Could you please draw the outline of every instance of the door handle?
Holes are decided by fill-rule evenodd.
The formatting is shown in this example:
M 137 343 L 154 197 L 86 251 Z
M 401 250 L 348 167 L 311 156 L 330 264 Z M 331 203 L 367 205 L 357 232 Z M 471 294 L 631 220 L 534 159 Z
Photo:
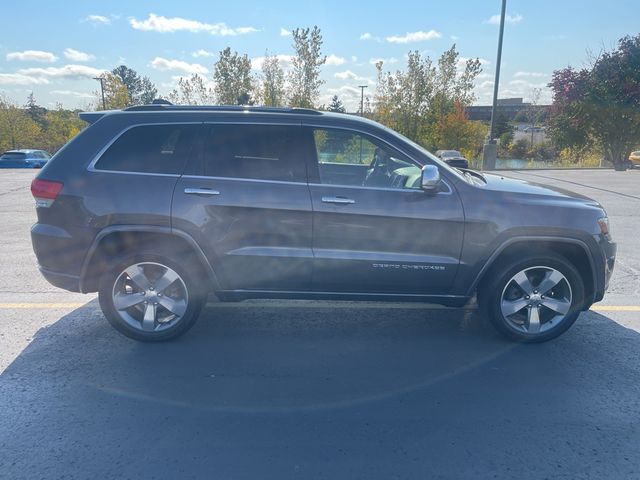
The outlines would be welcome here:
M 188 187 L 184 189 L 184 193 L 186 194 L 201 195 L 220 195 L 219 191 L 207 188 L 194 188 Z
M 326 197 L 322 197 L 322 202 L 326 203 L 339 204 L 354 204 L 355 202 L 354 200 L 349 198 L 343 197 L 328 197 L 324 196 Z

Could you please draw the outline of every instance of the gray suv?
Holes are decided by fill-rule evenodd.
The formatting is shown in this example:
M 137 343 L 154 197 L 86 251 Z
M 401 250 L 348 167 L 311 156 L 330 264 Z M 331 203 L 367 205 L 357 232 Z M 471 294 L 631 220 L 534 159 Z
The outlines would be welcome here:
M 100 305 L 108 321 L 121 333 L 141 341 L 169 340 L 185 332 L 195 323 L 209 294 L 224 302 L 254 298 L 415 301 L 461 307 L 475 297 L 498 330 L 516 341 L 535 342 L 551 339 L 568 329 L 582 311 L 603 298 L 614 265 L 616 246 L 611 240 L 606 213 L 596 201 L 569 192 L 476 171 L 453 169 L 416 144 L 380 124 L 357 117 L 302 109 L 149 105 L 118 111 L 80 113 L 90 125 L 49 161 L 32 183 L 38 219 L 30 234 L 41 272 L 53 285 L 77 292 L 99 292 Z

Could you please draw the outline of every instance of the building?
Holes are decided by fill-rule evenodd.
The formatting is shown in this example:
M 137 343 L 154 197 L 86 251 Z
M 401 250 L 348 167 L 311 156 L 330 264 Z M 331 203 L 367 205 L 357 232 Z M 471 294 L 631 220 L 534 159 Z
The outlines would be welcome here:
M 520 97 L 516 98 L 512 98 L 498 99 L 497 106 L 497 113 L 505 115 L 512 122 L 519 113 L 534 108 L 539 111 L 538 118 L 542 118 L 547 115 L 550 105 L 540 105 L 534 106 L 530 103 L 523 101 L 523 98 Z M 474 105 L 465 108 L 465 113 L 470 120 L 491 121 L 491 116 L 492 106 L 478 106 Z

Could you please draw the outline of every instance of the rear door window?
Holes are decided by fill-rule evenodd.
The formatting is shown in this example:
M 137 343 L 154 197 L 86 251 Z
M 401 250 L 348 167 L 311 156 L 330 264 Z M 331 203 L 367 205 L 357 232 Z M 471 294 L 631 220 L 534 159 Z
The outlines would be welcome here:
M 301 134 L 301 127 L 292 125 L 212 124 L 208 129 L 204 147 L 204 175 L 212 177 L 224 177 L 278 181 L 306 182 L 306 170 L 305 161 L 299 147 L 299 138 Z
M 100 170 L 147 173 L 174 174 L 181 174 L 189 157 L 197 151 L 195 144 L 198 132 L 201 128 L 201 124 L 174 124 L 172 125 L 147 125 L 133 127 L 121 135 L 103 154 L 95 165 L 95 169 Z

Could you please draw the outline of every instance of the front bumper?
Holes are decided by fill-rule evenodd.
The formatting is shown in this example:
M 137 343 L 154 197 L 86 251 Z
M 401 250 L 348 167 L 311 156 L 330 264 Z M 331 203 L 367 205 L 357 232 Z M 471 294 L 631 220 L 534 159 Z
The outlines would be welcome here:
M 609 284 L 614 268 L 617 249 L 617 244 L 614 242 L 607 239 L 600 235 L 598 240 L 602 255 L 602 265 L 601 272 L 598 276 L 598 281 L 596 282 L 594 294 L 594 303 L 602 300 L 605 292 L 608 288 Z

